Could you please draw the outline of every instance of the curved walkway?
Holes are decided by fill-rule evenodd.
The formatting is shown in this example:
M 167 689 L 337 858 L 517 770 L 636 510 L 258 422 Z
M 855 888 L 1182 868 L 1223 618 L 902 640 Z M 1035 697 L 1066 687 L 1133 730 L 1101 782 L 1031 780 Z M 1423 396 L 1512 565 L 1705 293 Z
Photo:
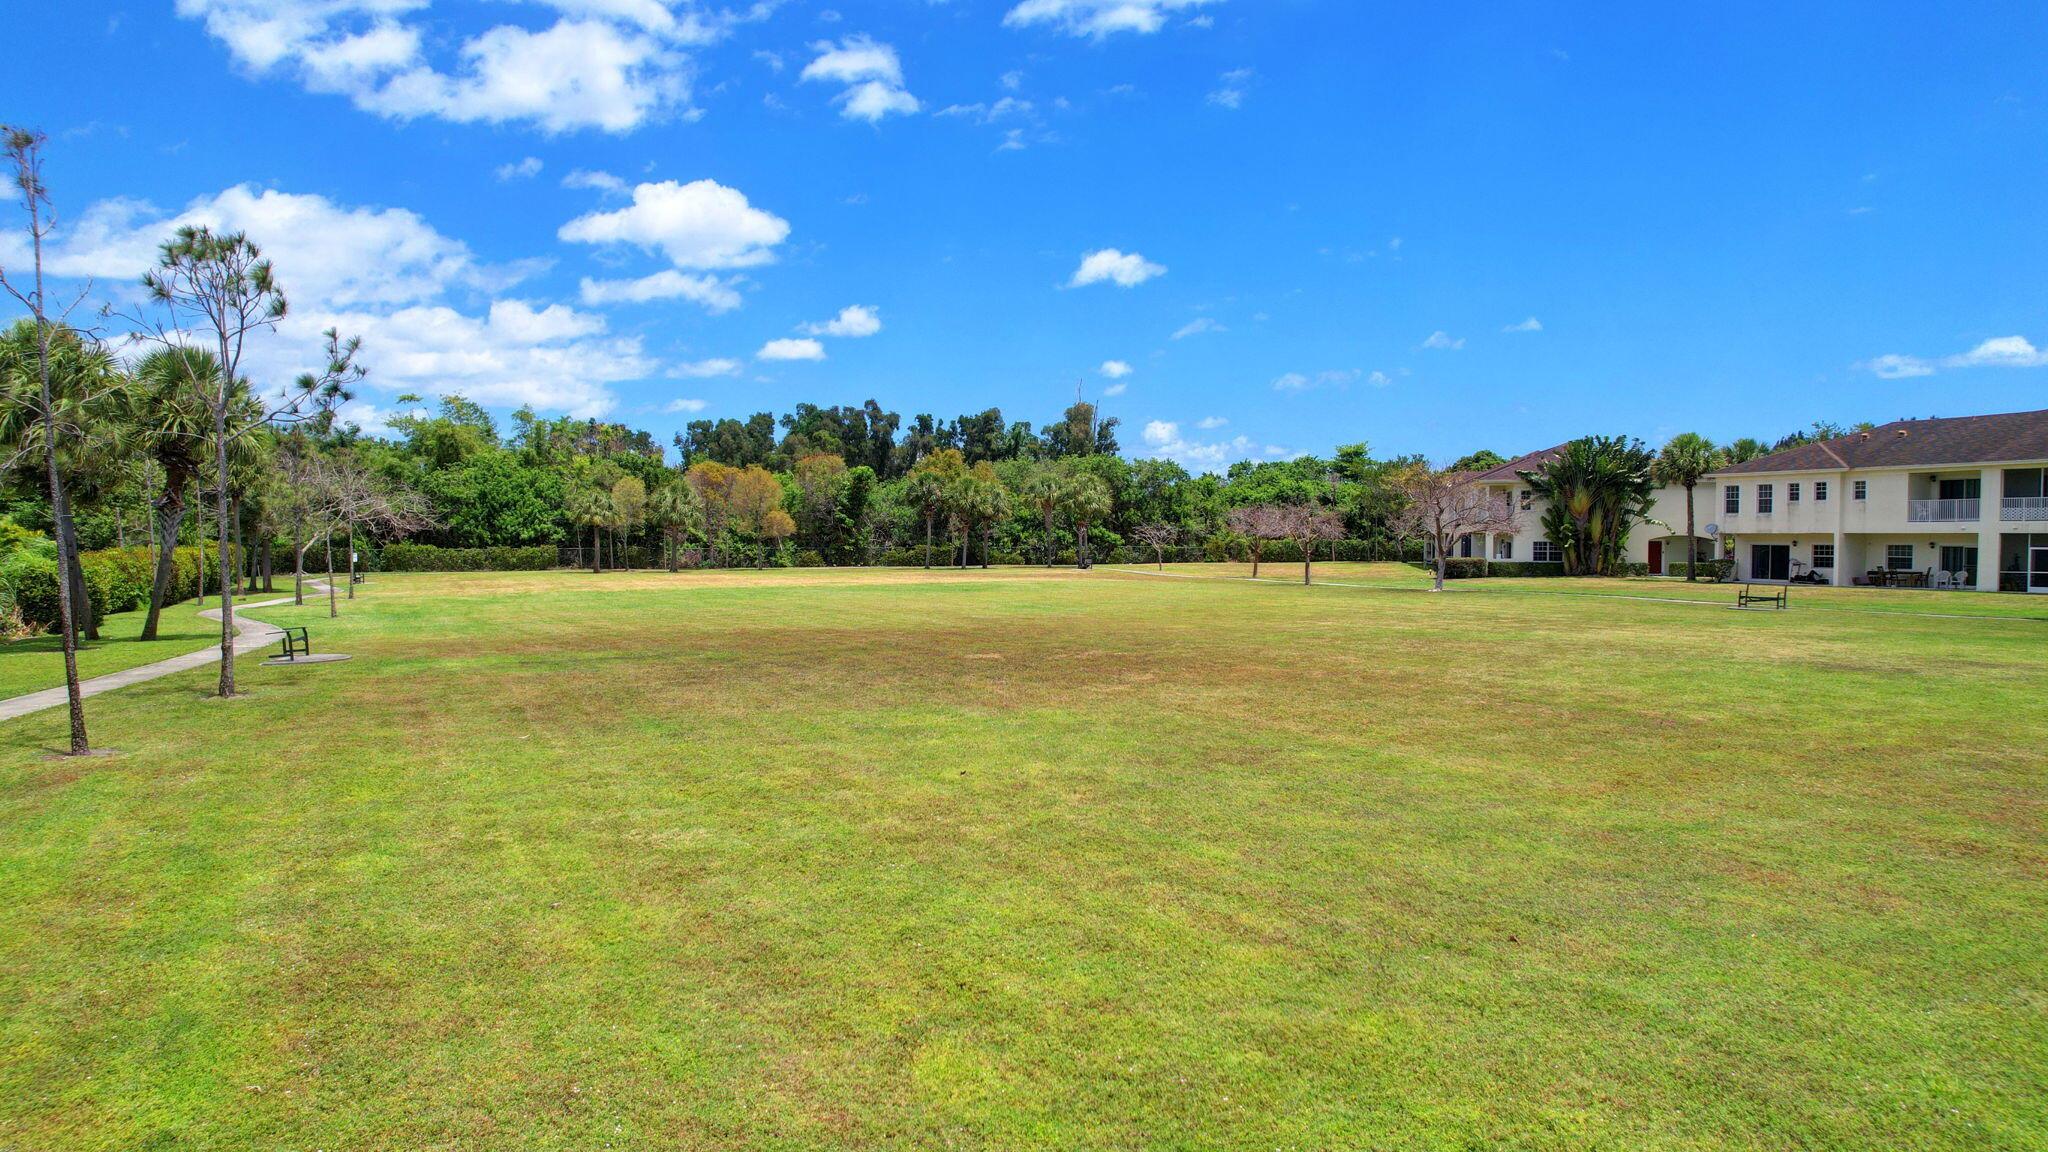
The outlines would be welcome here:
M 215 663 L 219 660 L 219 647 L 216 643 L 203 650 L 95 677 L 81 682 L 81 695 L 86 697 Z M 281 632 L 280 628 L 242 615 L 246 611 L 292 603 L 294 597 L 286 596 L 269 600 L 237 604 L 234 651 L 238 655 L 275 643 Z M 68 705 L 68 687 L 60 686 L 0 701 L 0 722 L 47 709 Z M 219 608 L 201 610 L 199 616 L 216 622 L 220 621 Z M 309 595 L 316 587 L 324 593 L 325 585 L 308 581 L 307 588 Z

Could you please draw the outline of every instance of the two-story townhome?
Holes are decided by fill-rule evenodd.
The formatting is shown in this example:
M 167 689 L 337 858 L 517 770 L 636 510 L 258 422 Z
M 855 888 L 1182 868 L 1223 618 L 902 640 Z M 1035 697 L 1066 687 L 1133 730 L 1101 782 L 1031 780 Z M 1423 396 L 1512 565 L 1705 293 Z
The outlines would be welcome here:
M 2048 410 L 2008 414 L 1899 421 L 1843 438 L 1811 443 L 1720 469 L 1711 478 L 1718 486 L 1713 509 L 1716 528 L 1743 580 L 1783 580 L 1813 572 L 1834 584 L 1884 583 L 2048 593 Z
M 1559 551 L 1544 535 L 1542 521 L 1549 502 L 1531 491 L 1520 473 L 1537 471 L 1563 450 L 1563 445 L 1532 453 L 1480 474 L 1475 480 L 1511 501 L 1520 525 L 1516 534 L 1488 534 L 1486 538 L 1461 541 L 1460 555 L 1483 556 L 1493 560 L 1541 563 L 1562 563 Z M 1633 563 L 1646 565 L 1652 575 L 1666 574 L 1669 565 L 1683 564 L 1689 553 L 1702 561 L 1714 558 L 1715 544 L 1703 531 L 1687 541 L 1685 490 L 1671 485 L 1656 491 L 1650 522 L 1637 527 L 1628 540 L 1627 557 Z M 1695 488 L 1696 527 L 1702 527 L 1712 519 L 1714 488 L 1705 481 Z

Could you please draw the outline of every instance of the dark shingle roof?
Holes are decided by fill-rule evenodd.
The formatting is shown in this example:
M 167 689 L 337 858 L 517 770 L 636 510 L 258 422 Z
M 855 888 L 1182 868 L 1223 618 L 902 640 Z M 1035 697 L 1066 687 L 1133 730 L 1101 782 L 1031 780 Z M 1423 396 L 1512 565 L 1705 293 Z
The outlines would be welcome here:
M 1774 472 L 1929 466 L 2048 459 L 2048 409 L 2026 412 L 1964 417 L 1894 421 L 1869 431 L 1831 440 L 1803 445 L 1716 470 L 1716 476 Z
M 1479 482 L 1507 482 L 1520 480 L 1519 472 L 1536 470 L 1563 451 L 1566 445 L 1561 444 L 1548 449 L 1527 454 L 1500 466 L 1479 474 L 1475 479 Z

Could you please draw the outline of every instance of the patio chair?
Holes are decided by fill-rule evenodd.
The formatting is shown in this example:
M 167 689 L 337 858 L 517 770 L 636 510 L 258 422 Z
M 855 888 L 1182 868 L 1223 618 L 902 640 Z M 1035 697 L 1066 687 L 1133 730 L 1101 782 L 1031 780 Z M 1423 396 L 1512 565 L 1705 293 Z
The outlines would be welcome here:
M 1973 586 L 1967 570 L 1959 570 L 1951 573 L 1951 581 L 1950 586 L 1952 590 L 1963 590 Z
M 1937 589 L 1948 589 L 1952 587 L 1950 573 L 1946 571 L 1936 571 L 1933 575 L 1933 587 Z

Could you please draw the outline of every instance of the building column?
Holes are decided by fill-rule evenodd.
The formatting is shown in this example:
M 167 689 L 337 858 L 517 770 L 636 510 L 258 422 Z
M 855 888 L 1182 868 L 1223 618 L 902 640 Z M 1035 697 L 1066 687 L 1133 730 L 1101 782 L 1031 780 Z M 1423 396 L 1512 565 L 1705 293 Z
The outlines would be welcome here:
M 1852 583 L 1851 577 L 1854 571 L 1848 551 L 1848 534 L 1838 529 L 1833 533 L 1834 565 L 1831 576 L 1832 583 L 1837 586 L 1846 586 Z
M 1980 508 L 1978 524 L 1978 549 L 1977 590 L 1994 592 L 1998 591 L 2001 545 L 2002 469 L 1986 468 L 1980 474 Z

